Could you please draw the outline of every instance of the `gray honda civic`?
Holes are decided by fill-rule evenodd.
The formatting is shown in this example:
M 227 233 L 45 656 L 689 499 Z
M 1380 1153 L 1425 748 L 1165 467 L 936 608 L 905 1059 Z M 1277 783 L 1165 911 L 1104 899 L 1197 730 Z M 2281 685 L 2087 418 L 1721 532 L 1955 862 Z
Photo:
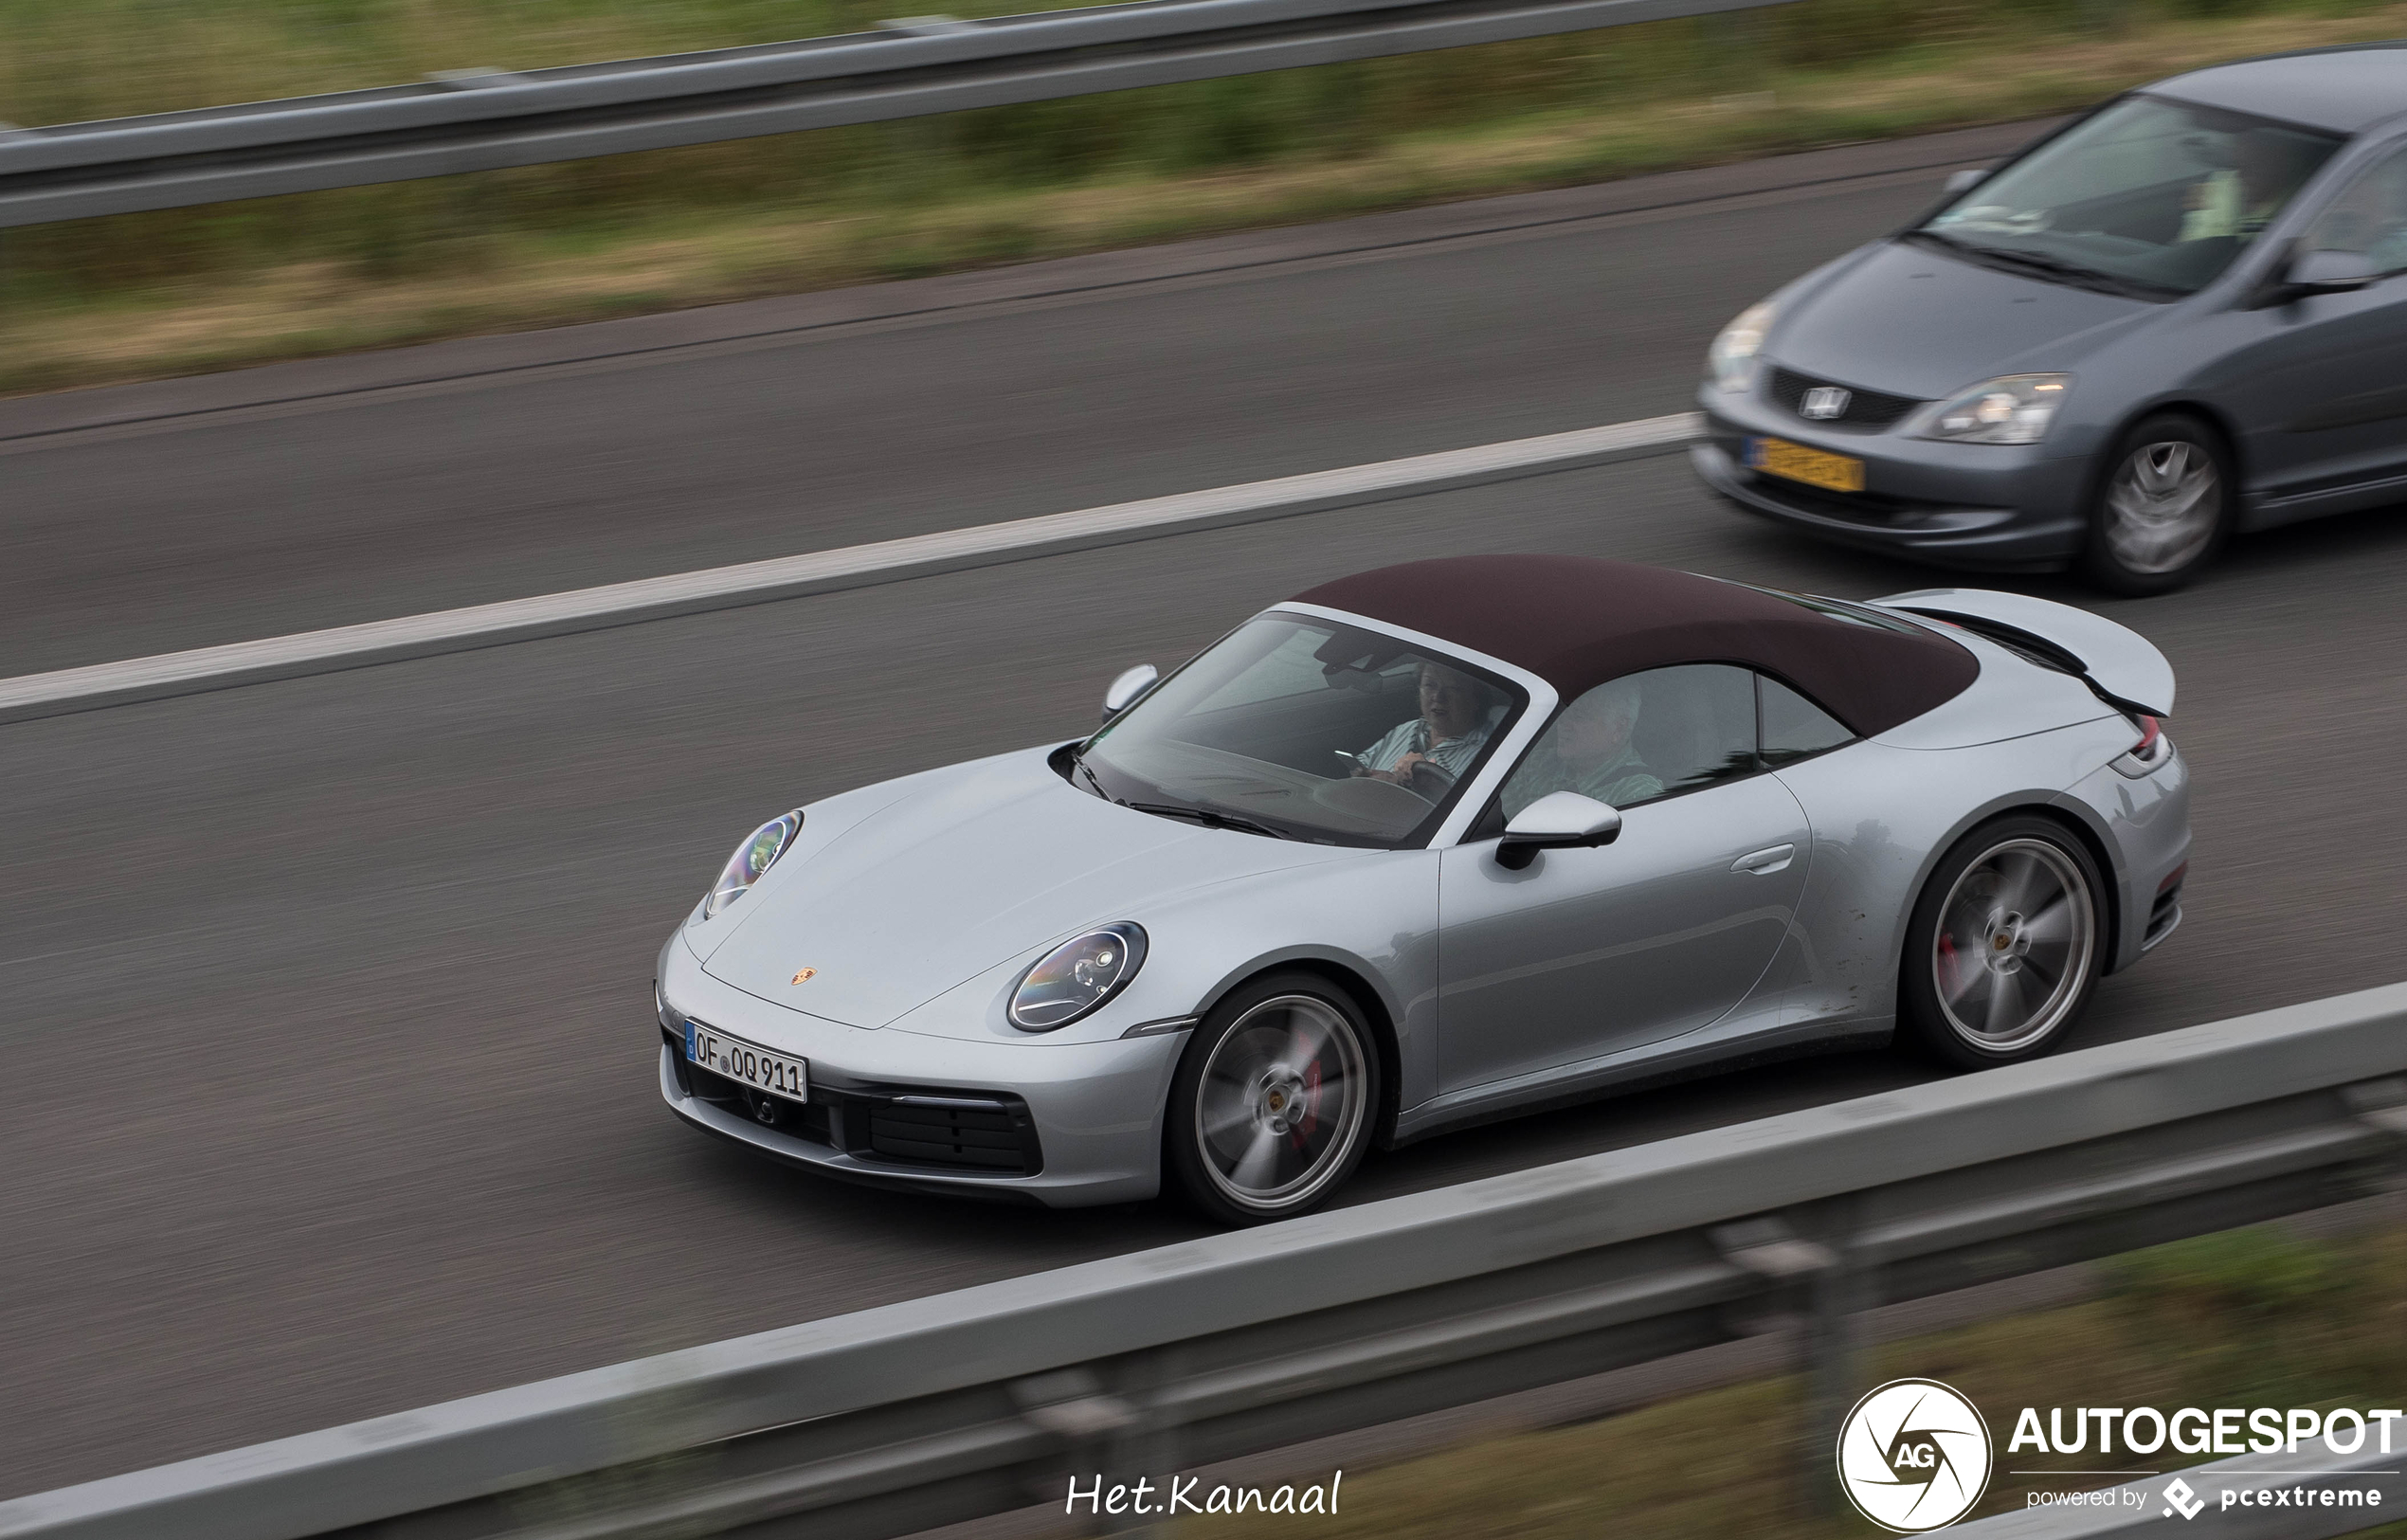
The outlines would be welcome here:
M 1709 426 L 1692 460 L 1706 485 L 1742 508 L 1832 538 L 1951 566 L 2014 571 L 2077 569 L 2094 584 L 2124 594 L 2164 591 L 2191 579 L 2232 534 L 2407 498 L 2407 45 L 2386 44 L 2280 55 L 2201 69 L 2121 96 L 2056 131 L 1992 172 L 1960 172 L 1934 213 L 1803 276 L 1737 317 L 1711 344 L 1701 397 Z

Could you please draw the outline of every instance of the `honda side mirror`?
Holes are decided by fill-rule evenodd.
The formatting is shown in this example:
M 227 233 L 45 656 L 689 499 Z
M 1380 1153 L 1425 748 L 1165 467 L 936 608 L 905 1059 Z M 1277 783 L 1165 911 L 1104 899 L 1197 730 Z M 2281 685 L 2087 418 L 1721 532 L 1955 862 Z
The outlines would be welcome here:
M 1133 665 L 1116 677 L 1107 689 L 1103 701 L 1102 719 L 1108 721 L 1123 712 L 1160 680 L 1159 669 L 1149 663 Z
M 1950 173 L 1943 184 L 1944 191 L 1946 196 L 1952 197 L 1968 190 L 1987 178 L 1989 171 L 1983 168 L 1965 168 Z
M 1595 847 L 1614 842 L 1621 829 L 1621 816 L 1614 807 L 1575 792 L 1560 791 L 1536 799 L 1509 823 L 1495 853 L 1496 863 L 1509 870 L 1521 870 L 1529 865 L 1540 850 L 1551 848 Z

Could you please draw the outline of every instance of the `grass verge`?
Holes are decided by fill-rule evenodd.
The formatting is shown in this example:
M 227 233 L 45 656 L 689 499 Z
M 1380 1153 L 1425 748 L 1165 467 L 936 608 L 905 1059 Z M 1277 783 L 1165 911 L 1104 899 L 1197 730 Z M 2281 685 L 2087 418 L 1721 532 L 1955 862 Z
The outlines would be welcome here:
M 1865 1386 L 1904 1376 L 1936 1378 L 1968 1396 L 1990 1422 L 2000 1467 L 1977 1513 L 2021 1510 L 2029 1490 L 2111 1486 L 2121 1477 L 2035 1479 L 2003 1474 L 2011 1466 L 2090 1464 L 2061 1456 L 2005 1455 L 2015 1414 L 2022 1406 L 2390 1406 L 2407 1393 L 2407 1231 L 2317 1243 L 2264 1227 L 2184 1241 L 2115 1259 L 2107 1294 L 2091 1301 L 1891 1345 L 1872 1353 Z M 1184 1518 L 1174 1532 L 1184 1540 L 1228 1540 L 1310 1531 L 1318 1540 L 1698 1540 L 1746 1534 L 1755 1540 L 1857 1540 L 1879 1531 L 1858 1517 L 1817 1521 L 1800 1514 L 1789 1475 L 1802 1392 L 1798 1380 L 1782 1378 L 1690 1397 L 1591 1423 L 1494 1440 L 1386 1468 L 1348 1471 L 1336 1517 Z M 2200 1457 L 2121 1458 L 2117 1462 L 2172 1469 Z M 2368 1535 L 2407 1535 L 2407 1524 L 2391 1524 Z
M 1725 35 L 1733 56 L 1705 67 L 1671 46 L 1702 36 L 1694 23 L 1667 23 L 1539 44 L 1661 56 L 1662 67 L 1597 105 L 1595 98 L 1422 129 L 1373 86 L 1383 66 L 1491 75 L 1489 106 L 1562 95 L 1553 88 L 1510 89 L 1513 69 L 1474 56 L 1534 47 L 1523 44 L 886 126 L 873 145 L 853 130 L 0 233 L 0 393 L 22 393 L 591 319 L 1013 263 L 1514 190 L 1565 185 L 2065 111 L 2185 66 L 2282 48 L 2388 37 L 2407 30 L 2407 4 L 2358 6 L 2318 0 L 2235 17 L 2128 12 L 2117 31 L 2019 38 L 1922 22 L 1917 40 L 1854 61 L 1776 66 L 1745 61 L 1792 56 L 1767 26 Z M 1017 144 L 1084 141 L 1101 129 L 1083 118 L 1045 130 L 1044 112 L 1145 114 L 1128 103 L 1151 98 L 1178 122 L 1214 123 L 1212 90 L 1248 93 L 1236 123 L 1283 122 L 1286 138 L 1206 152 L 1151 147 L 1099 160 L 1067 153 L 1016 167 L 992 135 L 1011 128 Z M 818 145 L 851 145 L 849 169 L 772 174 L 757 162 Z M 1327 102 L 1332 72 L 1354 71 L 1355 112 Z M 1293 100 L 1275 112 L 1257 100 L 1284 83 Z

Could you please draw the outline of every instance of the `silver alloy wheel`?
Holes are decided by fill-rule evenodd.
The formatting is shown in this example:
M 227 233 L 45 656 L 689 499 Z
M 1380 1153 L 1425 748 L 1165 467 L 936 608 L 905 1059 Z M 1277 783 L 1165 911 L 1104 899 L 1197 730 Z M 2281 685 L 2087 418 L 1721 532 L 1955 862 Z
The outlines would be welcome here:
M 2127 571 L 2153 576 L 2174 571 L 2198 558 L 2212 539 L 2220 516 L 2223 493 L 2219 472 L 2213 455 L 2199 444 L 2174 438 L 2134 447 L 2116 469 L 2105 497 L 2103 534 L 2109 552 Z
M 1205 1172 L 1225 1198 L 1250 1210 L 1300 1206 L 1325 1187 L 1341 1170 L 1366 1117 L 1367 1084 L 1363 1046 L 1350 1022 L 1325 1002 L 1308 994 L 1287 994 L 1264 1001 L 1248 1009 L 1216 1045 L 1204 1069 L 1195 1101 L 1195 1134 Z
M 2018 838 L 2000 842 L 1973 861 L 1958 878 L 1940 911 L 1932 959 L 1937 999 L 1950 1027 L 1964 1042 L 1990 1053 L 2013 1052 L 2046 1038 L 2076 1007 L 2087 982 L 2096 946 L 2092 901 L 2087 881 L 2070 855 L 2044 840 Z

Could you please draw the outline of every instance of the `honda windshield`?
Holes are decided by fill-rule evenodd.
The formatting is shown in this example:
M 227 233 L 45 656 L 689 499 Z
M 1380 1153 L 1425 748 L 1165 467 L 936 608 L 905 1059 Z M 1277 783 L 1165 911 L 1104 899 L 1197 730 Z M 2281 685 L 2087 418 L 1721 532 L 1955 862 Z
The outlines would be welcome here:
M 2335 136 L 2268 119 L 2145 95 L 2120 100 L 1982 182 L 1910 234 L 1975 261 L 2064 283 L 2161 299 L 2195 292 L 2215 279 L 2271 224 L 2343 141 Z
M 1334 843 L 1391 847 L 1425 840 L 1527 703 L 1523 691 L 1491 671 L 1372 630 L 1330 620 L 1274 612 L 1252 619 L 1143 697 L 1079 748 L 1072 777 L 1083 789 L 1151 814 L 1258 834 Z

